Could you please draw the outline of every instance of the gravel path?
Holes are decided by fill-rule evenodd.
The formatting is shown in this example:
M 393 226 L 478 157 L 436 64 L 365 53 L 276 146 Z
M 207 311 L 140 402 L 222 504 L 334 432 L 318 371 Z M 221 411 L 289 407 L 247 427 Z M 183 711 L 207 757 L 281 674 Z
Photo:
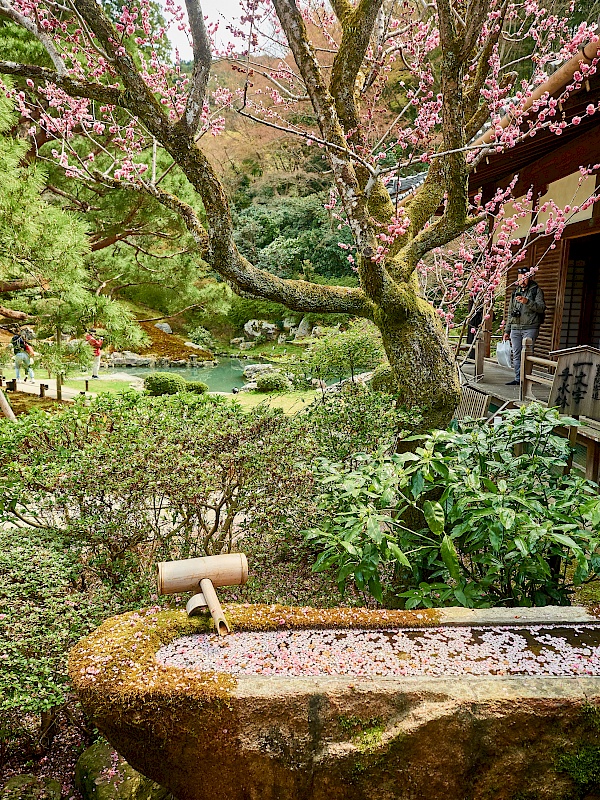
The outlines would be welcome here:
M 157 660 L 164 665 L 206 671 L 212 670 L 238 675 L 316 676 L 320 675 L 377 676 L 519 675 L 544 676 L 600 676 L 600 625 L 579 625 L 575 626 L 483 627 L 444 627 L 425 629 L 347 630 L 316 630 L 261 632 L 238 632 L 222 638 L 209 634 L 182 637 L 157 651 Z

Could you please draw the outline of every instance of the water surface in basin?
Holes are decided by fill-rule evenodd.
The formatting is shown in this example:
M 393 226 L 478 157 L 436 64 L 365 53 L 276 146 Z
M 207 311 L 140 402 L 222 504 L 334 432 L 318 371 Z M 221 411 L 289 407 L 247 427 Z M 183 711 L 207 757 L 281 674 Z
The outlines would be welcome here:
M 182 637 L 157 651 L 157 660 L 164 665 L 242 675 L 314 676 L 320 675 L 371 676 L 525 675 L 536 676 L 557 676 L 600 675 L 600 625 L 579 625 L 575 626 L 533 626 L 517 628 L 511 626 L 477 627 L 452 627 L 370 630 L 286 630 L 271 632 L 237 632 L 222 638 L 209 633 Z

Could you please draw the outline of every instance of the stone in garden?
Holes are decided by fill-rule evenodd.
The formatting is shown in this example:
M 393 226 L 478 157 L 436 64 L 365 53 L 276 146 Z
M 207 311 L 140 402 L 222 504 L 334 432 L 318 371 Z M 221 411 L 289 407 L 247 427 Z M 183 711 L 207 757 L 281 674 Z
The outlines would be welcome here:
M 266 364 L 249 364 L 244 367 L 243 373 L 243 377 L 248 380 L 255 380 L 258 375 L 272 372 L 277 371 L 273 364 L 268 363 Z
M 186 346 L 195 349 L 203 350 L 205 349 L 203 346 L 190 341 L 187 341 L 183 343 Z M 195 358 L 196 356 L 194 355 L 189 357 L 191 358 Z
M 167 334 L 172 334 L 173 332 L 171 327 L 168 323 L 164 322 L 159 322 L 155 323 L 154 327 L 162 331 Z
M 244 337 L 237 337 L 230 340 L 230 344 L 231 346 L 235 346 L 239 345 L 245 341 Z
M 311 330 L 311 324 L 309 318 L 305 316 L 302 319 L 296 331 L 294 337 L 296 340 L 306 338 L 310 336 Z
M 168 790 L 136 771 L 105 741 L 99 740 L 84 752 L 77 762 L 75 773 L 75 782 L 85 800 L 174 800 Z
M 285 318 L 283 321 L 283 329 L 286 331 L 290 331 L 295 326 L 295 322 L 293 319 L 289 318 Z
M 561 800 L 583 796 L 558 761 L 558 755 L 596 752 L 600 709 L 600 677 L 431 676 L 382 678 L 318 673 L 294 677 L 269 673 L 269 663 L 262 659 L 260 675 L 200 671 L 161 664 L 155 658 L 160 647 L 183 637 L 210 631 L 210 618 L 188 618 L 184 612 L 159 612 L 154 609 L 109 619 L 70 653 L 70 675 L 87 714 L 129 763 L 184 800 L 498 800 L 534 797 L 538 800 Z M 276 640 L 321 624 L 327 630 L 414 628 L 440 625 L 446 610 L 397 611 L 344 608 L 324 609 L 229 605 L 223 609 L 234 631 L 271 631 Z M 530 609 L 501 609 L 515 620 L 525 619 Z M 227 659 L 227 637 L 214 643 Z M 176 653 L 184 654 L 183 644 L 177 644 Z M 327 654 L 315 652 L 324 664 Z
M 278 334 L 278 329 L 277 325 L 264 320 L 253 319 L 246 322 L 244 326 L 244 333 L 251 339 L 255 339 L 262 336 L 268 340 L 276 339 Z
M 279 345 L 280 344 L 285 344 L 287 340 L 287 334 L 285 333 L 281 333 L 278 337 L 277 341 Z
M 325 328 L 321 326 L 314 326 L 311 332 L 311 336 L 314 338 L 318 338 L 324 336 L 326 332 Z
M 354 381 L 351 377 L 335 383 L 329 386 L 326 391 L 329 393 L 334 394 L 339 392 L 348 385 L 352 384 L 364 386 L 373 378 L 374 371 L 370 371 L 368 372 L 360 373 L 354 376 Z
M 252 381 L 245 384 L 241 387 L 239 388 L 239 392 L 245 392 L 256 391 L 258 387 L 256 381 Z
M 253 349 L 255 345 L 254 346 L 254 342 L 248 341 L 242 341 L 239 346 L 240 350 L 244 350 L 242 351 Z
M 152 366 L 155 360 L 149 357 L 145 357 L 130 351 L 125 351 L 116 358 L 114 353 L 111 362 L 111 366 L 130 367 L 135 367 Z
M 0 792 L 0 800 L 61 800 L 61 786 L 59 782 L 51 778 L 35 776 L 30 774 L 25 774 L 11 777 Z

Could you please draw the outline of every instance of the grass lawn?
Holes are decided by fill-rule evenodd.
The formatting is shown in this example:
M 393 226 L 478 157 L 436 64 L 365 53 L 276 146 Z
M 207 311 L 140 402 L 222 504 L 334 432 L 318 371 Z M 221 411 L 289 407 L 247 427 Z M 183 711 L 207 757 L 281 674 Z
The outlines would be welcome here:
M 97 380 L 88 379 L 89 392 L 99 393 L 103 392 L 116 393 L 131 389 L 130 388 L 129 382 L 120 380 L 110 380 L 101 378 Z M 85 378 L 79 378 L 75 377 L 66 379 L 63 385 L 68 388 L 78 391 L 85 391 Z M 134 380 L 132 376 L 132 381 Z
M 275 393 L 244 392 L 236 395 L 231 395 L 244 409 L 249 410 L 257 406 L 262 403 L 274 408 L 280 408 L 287 414 L 293 414 L 305 408 L 320 395 L 315 391 L 299 391 Z

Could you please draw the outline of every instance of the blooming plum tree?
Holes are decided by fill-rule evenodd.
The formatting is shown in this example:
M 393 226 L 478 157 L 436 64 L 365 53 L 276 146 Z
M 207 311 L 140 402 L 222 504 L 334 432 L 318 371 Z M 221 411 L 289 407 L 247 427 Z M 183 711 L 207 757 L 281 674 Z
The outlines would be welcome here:
M 448 419 L 459 397 L 457 373 L 439 312 L 423 296 L 418 271 L 436 269 L 448 285 L 441 312 L 448 323 L 461 292 L 490 296 L 515 253 L 515 228 L 534 200 L 529 194 L 507 213 L 512 188 L 499 190 L 494 199 L 469 201 L 468 175 L 488 152 L 508 148 L 543 127 L 559 135 L 577 120 L 563 121 L 559 103 L 595 73 L 599 43 L 594 27 L 583 23 L 576 28 L 536 0 L 436 0 L 432 4 L 414 0 L 332 0 L 331 5 L 298 0 L 244 0 L 240 27 L 230 27 L 230 44 L 220 52 L 213 42 L 216 26 L 207 25 L 199 0 L 186 0 L 185 8 L 167 0 L 164 13 L 189 36 L 194 58 L 191 75 L 161 59 L 166 30 L 151 24 L 149 0 L 127 0 L 111 19 L 96 0 L 0 0 L 0 14 L 30 32 L 44 47 L 52 67 L 1 61 L 0 72 L 26 82 L 11 92 L 32 136 L 40 126 L 55 140 L 51 155 L 73 179 L 139 189 L 182 216 L 203 257 L 239 293 L 277 301 L 299 312 L 345 313 L 370 319 L 377 325 L 404 404 L 424 408 L 426 425 L 440 425 Z M 330 168 L 335 194 L 329 206 L 351 230 L 355 247 L 348 255 L 358 271 L 359 286 L 354 288 L 283 279 L 256 267 L 240 254 L 234 242 L 234 224 L 225 190 L 202 147 L 201 136 L 222 131 L 228 108 L 319 147 Z M 206 214 L 205 225 L 191 204 L 161 186 L 161 176 L 143 155 L 157 143 L 167 151 L 202 200 Z M 246 77 L 243 90 L 207 89 L 213 57 L 230 58 Z M 427 167 L 423 183 L 406 199 L 393 201 L 385 185 L 393 176 Z M 565 59 L 570 66 L 557 98 L 544 89 L 550 63 Z M 571 211 L 556 209 L 547 232 L 559 236 Z M 394 77 L 402 108 L 391 113 L 389 78 Z M 275 42 L 277 57 L 268 59 L 259 52 L 265 41 Z M 474 139 L 489 120 L 489 133 Z M 599 166 L 581 165 L 585 174 Z

